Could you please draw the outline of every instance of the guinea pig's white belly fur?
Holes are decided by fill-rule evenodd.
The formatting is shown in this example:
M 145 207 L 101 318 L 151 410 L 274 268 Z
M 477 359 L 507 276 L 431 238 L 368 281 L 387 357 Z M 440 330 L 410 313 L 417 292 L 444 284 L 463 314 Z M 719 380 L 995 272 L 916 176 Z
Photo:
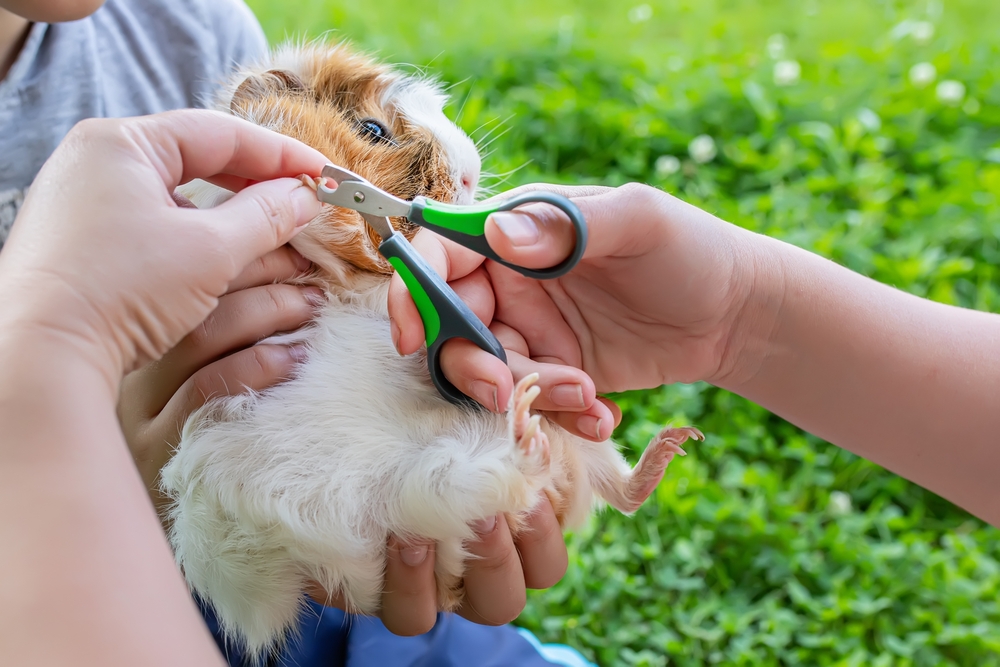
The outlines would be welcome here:
M 292 379 L 265 392 L 214 400 L 188 419 L 178 451 L 162 473 L 162 487 L 175 502 L 171 512 L 171 538 L 176 557 L 193 589 L 212 603 L 228 633 L 243 637 L 255 652 L 273 643 L 294 623 L 302 605 L 302 589 L 313 579 L 363 612 L 374 612 L 379 605 L 388 534 L 437 539 L 437 572 L 456 581 L 462 572 L 462 541 L 472 537 L 470 522 L 501 512 L 519 513 L 533 508 L 553 470 L 529 460 L 515 446 L 507 417 L 457 407 L 442 399 L 429 381 L 424 354 L 401 358 L 392 347 L 385 305 L 386 278 L 369 278 L 360 290 L 332 296 L 306 337 L 311 351 Z M 574 475 L 585 486 L 574 493 L 587 506 L 592 497 L 585 473 Z M 552 466 L 568 464 L 553 451 Z M 557 437 L 553 448 L 565 446 Z

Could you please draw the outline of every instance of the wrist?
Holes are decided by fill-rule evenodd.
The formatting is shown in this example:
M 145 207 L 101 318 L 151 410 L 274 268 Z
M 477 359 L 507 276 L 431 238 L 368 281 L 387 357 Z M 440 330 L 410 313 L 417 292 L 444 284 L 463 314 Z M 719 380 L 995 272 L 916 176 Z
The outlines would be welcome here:
M 122 374 L 120 359 L 110 345 L 86 336 L 77 327 L 63 326 L 64 322 L 85 321 L 77 305 L 62 300 L 63 307 L 47 307 L 49 303 L 58 304 L 59 300 L 46 298 L 42 290 L 18 289 L 16 284 L 0 282 L 0 368 L 4 368 L 3 382 L 17 369 L 28 374 L 43 375 L 57 382 L 64 374 L 61 370 L 62 365 L 85 366 L 98 377 L 110 396 L 116 396 Z
M 105 363 L 101 363 L 103 350 L 95 350 L 72 333 L 59 331 L 46 325 L 28 320 L 0 317 L 0 382 L 0 395 L 4 401 L 36 398 L 53 394 L 71 397 L 76 393 L 84 391 L 95 400 L 105 400 L 114 406 L 118 390 L 118 380 Z
M 718 372 L 706 380 L 712 384 L 737 393 L 757 376 L 771 354 L 785 299 L 788 281 L 786 255 L 789 246 L 771 238 L 732 226 L 733 238 L 731 246 L 733 255 L 732 297 Z

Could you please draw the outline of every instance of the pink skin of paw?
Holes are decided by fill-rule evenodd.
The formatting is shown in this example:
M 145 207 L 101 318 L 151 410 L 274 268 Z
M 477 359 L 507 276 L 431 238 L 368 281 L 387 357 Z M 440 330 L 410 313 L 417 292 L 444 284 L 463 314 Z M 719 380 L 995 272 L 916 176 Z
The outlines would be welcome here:
M 679 446 L 690 438 L 696 440 L 704 440 L 704 436 L 698 429 L 691 427 L 667 428 L 660 432 L 650 443 L 635 467 L 624 491 L 627 507 L 622 509 L 627 513 L 635 512 L 652 493 L 664 475 L 666 468 L 676 455 L 686 456 L 686 452 Z

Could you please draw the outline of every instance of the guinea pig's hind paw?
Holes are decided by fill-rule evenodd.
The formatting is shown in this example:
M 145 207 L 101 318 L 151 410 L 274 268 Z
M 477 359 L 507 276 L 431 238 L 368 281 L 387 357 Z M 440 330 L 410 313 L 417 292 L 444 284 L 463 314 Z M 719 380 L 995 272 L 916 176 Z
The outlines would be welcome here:
M 540 388 L 535 385 L 538 379 L 538 374 L 532 374 L 522 379 L 516 386 L 512 400 L 513 407 L 508 414 L 511 426 L 512 438 L 518 452 L 529 466 L 544 471 L 548 467 L 550 459 L 550 450 L 547 436 L 541 427 L 541 415 L 531 415 L 530 409 L 533 402 L 540 392 Z
M 661 431 L 649 444 L 633 471 L 624 491 L 626 508 L 619 508 L 629 513 L 634 512 L 652 493 L 663 476 L 666 468 L 676 455 L 687 455 L 680 445 L 689 439 L 704 440 L 704 435 L 697 429 L 690 426 L 680 428 L 667 428 Z

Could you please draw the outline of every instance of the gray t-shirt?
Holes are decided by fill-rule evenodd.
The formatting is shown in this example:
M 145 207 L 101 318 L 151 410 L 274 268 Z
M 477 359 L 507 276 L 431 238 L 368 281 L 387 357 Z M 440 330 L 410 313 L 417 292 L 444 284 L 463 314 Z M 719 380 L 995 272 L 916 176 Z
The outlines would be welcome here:
M 25 44 L 7 76 L 0 83 L 0 248 L 5 240 L 26 192 L 41 166 L 69 130 L 79 121 L 91 117 L 124 117 L 208 104 L 214 89 L 225 80 L 234 67 L 263 57 L 267 44 L 258 22 L 242 0 L 110 0 L 89 18 L 62 24 L 33 23 Z

